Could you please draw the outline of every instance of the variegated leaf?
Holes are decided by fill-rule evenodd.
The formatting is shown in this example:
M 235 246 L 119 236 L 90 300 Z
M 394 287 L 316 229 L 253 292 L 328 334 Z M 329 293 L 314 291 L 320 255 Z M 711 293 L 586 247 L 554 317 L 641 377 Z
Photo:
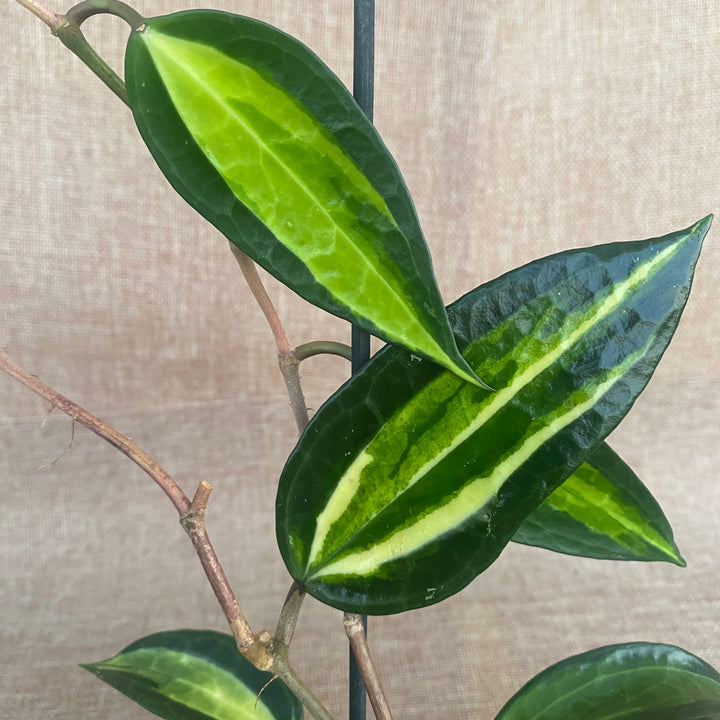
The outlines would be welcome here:
M 288 461 L 281 478 L 276 505 L 278 543 L 289 570 L 315 597 L 344 610 L 382 614 L 428 605 L 457 592 L 493 562 L 527 516 L 572 473 L 619 422 L 648 381 L 674 331 L 687 298 L 697 257 L 711 218 L 706 218 L 687 230 L 663 238 L 570 251 L 533 262 L 475 290 L 448 308 L 458 343 L 470 365 L 498 390 L 491 394 L 397 348 L 387 348 L 331 398 L 312 421 Z
M 678 647 L 661 644 L 636 642 L 603 647 L 568 658 L 546 669 L 531 680 L 506 704 L 494 720 L 577 720 L 584 717 L 593 720 L 718 720 L 720 716 L 720 674 L 703 660 Z
M 240 654 L 232 636 L 211 631 L 179 630 L 154 634 L 136 641 L 111 658 L 82 666 L 151 712 L 167 720 L 303 720 L 303 711 L 300 702 L 279 679 L 273 680 L 272 674 L 258 670 Z
M 540 547 L 567 554 L 603 559 L 622 560 L 669 561 L 684 568 L 685 564 L 674 541 L 672 530 L 656 500 L 631 469 L 607 444 L 603 443 L 587 457 L 580 467 L 566 480 L 532 513 L 525 519 L 512 539 L 516 542 Z
M 221 12 L 196 10 L 150 19 L 133 31 L 126 50 L 125 71 L 130 106 L 142 136 L 161 170 L 179 193 L 244 252 L 305 299 L 380 336 L 437 362 L 473 383 L 479 382 L 457 350 L 434 276 L 430 256 L 410 198 L 398 168 L 374 128 L 339 79 L 303 43 L 257 20 Z

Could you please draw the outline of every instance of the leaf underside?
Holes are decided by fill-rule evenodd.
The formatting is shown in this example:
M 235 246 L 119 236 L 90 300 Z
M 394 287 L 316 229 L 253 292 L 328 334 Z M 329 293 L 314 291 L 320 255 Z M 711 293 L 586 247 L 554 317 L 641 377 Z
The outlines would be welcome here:
M 279 679 L 268 685 L 273 675 L 260 671 L 239 654 L 235 641 L 231 636 L 211 631 L 180 630 L 150 635 L 131 644 L 113 657 L 100 662 L 82 666 L 151 712 L 168 720 L 303 720 L 302 705 Z
M 565 479 L 569 478 L 620 421 L 648 381 L 674 331 L 687 298 L 698 253 L 711 219 L 706 218 L 687 230 L 656 239 L 569 251 L 533 262 L 471 292 L 447 309 L 459 345 L 470 365 L 498 391 L 491 394 L 397 348 L 386 348 L 331 398 L 315 416 L 288 461 L 281 478 L 275 507 L 278 544 L 288 569 L 318 599 L 344 610 L 380 615 L 432 604 L 457 592 L 493 562 L 524 521 Z
M 132 33 L 127 46 L 125 72 L 129 101 L 139 131 L 162 172 L 185 200 L 257 263 L 307 300 L 384 338 L 443 365 L 475 385 L 479 382 L 456 348 L 434 275 L 430 256 L 410 197 L 397 166 L 372 125 L 339 79 L 301 42 L 259 21 L 223 12 L 195 10 L 150 19 Z

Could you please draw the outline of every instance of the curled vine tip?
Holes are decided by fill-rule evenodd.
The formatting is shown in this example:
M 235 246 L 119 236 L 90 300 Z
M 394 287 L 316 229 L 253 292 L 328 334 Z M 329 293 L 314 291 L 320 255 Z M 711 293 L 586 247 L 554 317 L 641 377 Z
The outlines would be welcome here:
M 79 27 L 84 21 L 93 16 L 99 14 L 111 14 L 121 18 L 127 22 L 134 31 L 145 23 L 145 18 L 131 7 L 120 0 L 84 0 L 73 7 L 67 12 L 65 17 L 69 22 L 74 23 Z

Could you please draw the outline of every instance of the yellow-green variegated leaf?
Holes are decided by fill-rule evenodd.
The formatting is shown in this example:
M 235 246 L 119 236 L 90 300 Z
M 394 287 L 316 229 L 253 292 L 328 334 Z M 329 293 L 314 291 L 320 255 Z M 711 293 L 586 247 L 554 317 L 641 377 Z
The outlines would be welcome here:
M 411 200 L 397 166 L 375 130 L 339 79 L 302 43 L 274 28 L 253 19 L 216 11 L 196 10 L 148 19 L 131 33 L 124 68 L 129 101 L 139 131 L 163 173 L 180 195 L 248 255 L 305 299 L 387 340 L 433 360 L 473 383 L 478 382 L 456 347 L 433 272 L 430 256 Z
M 541 259 L 476 289 L 447 309 L 458 343 L 471 367 L 498 389 L 493 393 L 465 383 L 453 375 L 398 348 L 386 348 L 325 404 L 313 419 L 289 459 L 281 477 L 276 504 L 276 523 L 279 546 L 289 572 L 317 598 L 342 609 L 379 615 L 432 604 L 460 590 L 495 560 L 525 518 L 566 479 L 619 423 L 650 378 L 677 325 L 689 291 L 694 268 L 710 217 L 687 229 L 662 238 L 575 250 Z
M 235 641 L 231 636 L 212 631 L 179 630 L 154 634 L 136 641 L 111 658 L 82 666 L 151 712 L 167 720 L 303 720 L 303 711 L 300 702 L 279 679 L 273 680 L 272 673 L 260 671 L 239 654 Z
M 667 561 L 684 567 L 686 563 L 682 558 L 674 541 L 672 530 L 657 501 L 632 470 L 606 443 L 602 443 L 538 508 L 525 519 L 512 539 L 519 543 L 536 546 L 563 553 L 601 559 L 655 561 Z

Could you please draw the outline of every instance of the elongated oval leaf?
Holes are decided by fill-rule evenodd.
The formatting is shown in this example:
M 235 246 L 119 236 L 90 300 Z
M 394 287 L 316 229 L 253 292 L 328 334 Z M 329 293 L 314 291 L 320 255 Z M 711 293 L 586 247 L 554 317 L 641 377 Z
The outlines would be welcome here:
M 567 554 L 603 559 L 622 560 L 668 561 L 684 567 L 685 563 L 674 542 L 672 530 L 656 500 L 632 470 L 606 443 L 602 443 L 566 481 L 545 499 L 543 503 L 524 520 L 512 539 L 516 542 L 540 547 Z
M 720 720 L 720 674 L 701 659 L 676 646 L 648 643 L 629 643 L 599 648 L 564 660 L 544 670 L 524 686 L 505 706 L 495 720 L 576 720 L 580 718 L 593 720 Z
M 279 679 L 267 685 L 273 675 L 257 669 L 239 654 L 234 639 L 228 635 L 211 631 L 180 630 L 154 634 L 136 641 L 110 659 L 82 666 L 148 710 L 168 720 L 303 720 L 302 705 Z
M 245 253 L 307 300 L 380 336 L 437 362 L 473 383 L 478 381 L 455 346 L 417 216 L 397 166 L 371 124 L 338 78 L 303 44 L 278 30 L 253 19 L 215 11 L 191 11 L 149 19 L 130 36 L 124 65 L 129 100 L 139 131 L 159 166 L 178 193 Z
M 471 292 L 448 309 L 458 342 L 471 366 L 498 389 L 494 394 L 477 388 L 398 348 L 387 348 L 333 396 L 312 421 L 288 461 L 281 478 L 276 505 L 276 527 L 280 549 L 289 571 L 316 597 L 343 610 L 382 614 L 428 605 L 457 592 L 494 561 L 524 519 L 573 472 L 619 422 L 648 381 L 674 331 L 687 298 L 698 253 L 711 219 L 707 217 L 690 229 L 658 239 L 571 251 L 533 262 Z

